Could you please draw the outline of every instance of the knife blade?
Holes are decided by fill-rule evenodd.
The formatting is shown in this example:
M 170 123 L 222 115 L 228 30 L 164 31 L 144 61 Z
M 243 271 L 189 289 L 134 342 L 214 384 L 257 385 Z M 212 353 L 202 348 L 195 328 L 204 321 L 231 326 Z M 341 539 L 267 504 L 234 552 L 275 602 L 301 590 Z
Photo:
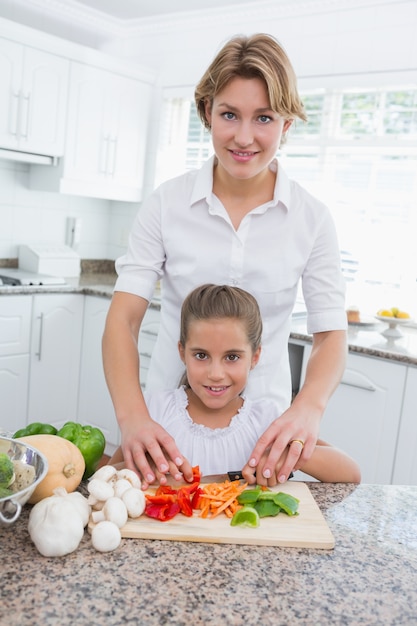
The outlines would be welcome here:
M 227 480 L 233 481 L 238 480 L 244 480 L 242 471 L 231 471 L 221 474 L 202 475 L 200 482 L 203 484 L 214 483 L 219 483 L 223 482 Z M 178 482 L 173 479 L 170 475 L 167 474 L 168 484 L 173 485 L 178 485 Z M 293 472 L 291 472 L 288 478 L 289 479 L 293 478 Z M 254 475 L 256 476 L 256 471 Z
M 238 480 L 243 480 L 242 471 L 230 471 L 223 474 L 217 474 L 202 476 L 201 478 L 201 482 L 204 483 L 219 482 L 223 482 L 227 480 L 233 481 Z

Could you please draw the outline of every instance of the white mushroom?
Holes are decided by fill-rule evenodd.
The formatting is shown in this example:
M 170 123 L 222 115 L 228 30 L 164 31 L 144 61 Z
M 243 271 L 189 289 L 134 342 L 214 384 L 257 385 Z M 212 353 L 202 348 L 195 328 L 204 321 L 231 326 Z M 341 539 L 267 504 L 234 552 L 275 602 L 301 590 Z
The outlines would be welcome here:
M 117 525 L 112 522 L 106 520 L 98 523 L 93 529 L 91 535 L 92 545 L 97 551 L 104 552 L 113 551 L 120 545 L 121 539 L 121 532 Z
M 128 489 L 132 488 L 132 485 L 130 481 L 126 479 L 119 479 L 115 482 L 114 487 L 114 495 L 119 498 L 121 498 L 124 492 Z
M 114 466 L 110 465 L 105 465 L 101 467 L 90 477 L 90 481 L 94 479 L 103 480 L 101 481 L 107 482 L 111 480 L 112 478 L 116 476 L 117 472 L 116 468 Z
M 102 480 L 98 479 L 93 479 L 89 481 L 87 486 L 88 492 L 98 501 L 105 501 L 109 498 L 114 496 L 114 490 L 111 484 Z M 91 504 L 91 502 L 88 503 Z
M 107 500 L 101 510 L 92 512 L 91 516 L 92 522 L 97 523 L 106 520 L 115 523 L 120 528 L 126 524 L 128 517 L 127 507 L 121 499 L 117 497 L 112 497 Z
M 124 492 L 122 496 L 122 500 L 126 506 L 129 518 L 136 518 L 140 516 L 144 512 L 146 503 L 146 499 L 144 494 L 142 490 L 132 487 Z
M 123 468 L 123 469 L 117 471 L 117 479 L 125 479 L 129 481 L 131 483 L 132 487 L 139 489 L 141 488 L 141 481 L 139 477 L 134 471 L 127 468 Z

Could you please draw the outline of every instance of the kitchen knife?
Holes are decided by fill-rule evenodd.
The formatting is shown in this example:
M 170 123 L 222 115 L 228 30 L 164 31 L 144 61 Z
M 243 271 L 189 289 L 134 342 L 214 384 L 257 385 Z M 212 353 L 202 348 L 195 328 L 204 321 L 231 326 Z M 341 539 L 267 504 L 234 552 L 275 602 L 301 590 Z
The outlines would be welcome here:
M 244 478 L 241 471 L 229 471 L 229 472 L 221 474 L 203 475 L 200 482 L 203 484 L 216 483 L 221 483 L 227 480 L 233 481 L 238 480 L 244 480 Z M 178 481 L 176 481 L 169 475 L 167 475 L 168 482 L 171 486 L 179 485 Z M 293 478 L 293 472 L 291 472 L 288 478 L 289 479 Z
M 238 480 L 243 480 L 243 476 L 241 471 L 231 471 L 223 474 L 207 475 L 201 477 L 201 482 L 206 483 L 223 482 L 227 480 L 233 481 Z
M 241 471 L 230 471 L 224 474 L 220 474 L 203 476 L 202 475 L 201 480 L 202 483 L 223 482 L 226 480 L 234 481 L 237 480 L 244 480 L 244 478 Z M 293 472 L 291 472 L 288 478 L 289 479 L 293 478 Z M 254 475 L 256 476 L 256 471 Z

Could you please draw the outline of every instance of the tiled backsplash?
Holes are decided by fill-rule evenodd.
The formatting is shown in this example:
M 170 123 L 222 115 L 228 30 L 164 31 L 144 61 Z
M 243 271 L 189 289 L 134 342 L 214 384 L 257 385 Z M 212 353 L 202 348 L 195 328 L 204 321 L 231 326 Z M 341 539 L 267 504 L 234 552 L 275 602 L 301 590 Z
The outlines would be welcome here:
M 110 274 L 115 273 L 115 264 L 114 260 L 102 259 L 81 259 L 81 274 Z M 18 268 L 18 257 L 15 258 L 0 258 L 0 268 Z
M 17 267 L 18 245 L 23 244 L 44 243 L 65 244 L 67 217 L 81 218 L 81 232 L 80 243 L 77 251 L 82 259 L 115 259 L 125 252 L 128 233 L 138 208 L 136 203 L 116 202 L 34 190 L 29 188 L 29 165 L 0 159 L 0 257 L 3 261 L 2 266 Z

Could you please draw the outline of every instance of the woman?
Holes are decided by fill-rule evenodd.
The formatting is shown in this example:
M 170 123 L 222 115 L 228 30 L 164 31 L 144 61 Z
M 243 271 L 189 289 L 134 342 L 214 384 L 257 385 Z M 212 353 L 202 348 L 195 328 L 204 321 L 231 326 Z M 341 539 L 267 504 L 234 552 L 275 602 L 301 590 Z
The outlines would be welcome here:
M 226 44 L 218 54 L 196 88 L 195 99 L 202 121 L 211 132 L 215 154 L 200 170 L 189 172 L 161 185 L 143 205 L 133 226 L 126 255 L 116 262 L 118 277 L 103 339 L 104 369 L 122 436 L 122 448 L 126 465 L 139 471 L 146 483 L 156 479 L 145 455 L 149 453 L 161 474 L 169 472 L 169 460 L 182 467 L 185 479 L 192 479 L 191 467 L 184 460 L 175 442 L 149 415 L 139 384 L 138 332 L 156 283 L 162 278 L 161 324 L 146 386 L 151 390 L 177 386 L 183 367 L 176 347 L 181 305 L 186 295 L 196 286 L 206 282 L 235 285 L 252 293 L 258 301 L 264 322 L 263 351 L 258 366 L 251 374 L 246 391 L 249 398 L 269 397 L 276 402 L 277 417 L 260 438 L 242 472 L 249 482 L 285 481 L 291 471 L 309 459 L 315 447 L 321 418 L 327 403 L 343 372 L 346 349 L 346 319 L 339 250 L 334 225 L 327 208 L 287 177 L 274 156 L 295 118 L 305 119 L 293 69 L 284 51 L 274 38 L 260 33 L 251 37 L 236 37 Z M 313 337 L 313 347 L 302 389 L 291 404 L 291 385 L 287 346 L 292 311 L 300 278 L 308 313 L 307 326 Z M 277 463 L 284 453 L 286 460 L 278 469 Z

